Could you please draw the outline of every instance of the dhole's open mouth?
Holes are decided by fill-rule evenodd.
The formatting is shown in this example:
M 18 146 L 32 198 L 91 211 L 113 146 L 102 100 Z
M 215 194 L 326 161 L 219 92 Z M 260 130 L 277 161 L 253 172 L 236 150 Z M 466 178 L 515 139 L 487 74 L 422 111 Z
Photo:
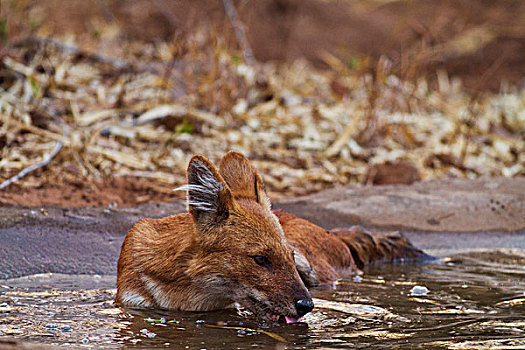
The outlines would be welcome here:
M 263 302 L 250 295 L 249 294 L 248 298 L 252 303 L 254 307 L 249 309 L 253 310 L 257 314 L 262 317 L 264 317 L 271 321 L 276 322 L 296 323 L 301 321 L 299 317 L 287 316 L 273 313 L 269 311 L 270 308 Z
M 296 323 L 301 321 L 300 318 L 288 317 L 289 316 L 278 315 L 270 313 L 266 313 L 266 317 L 272 321 L 277 322 L 282 321 L 280 322 L 284 321 L 287 323 Z

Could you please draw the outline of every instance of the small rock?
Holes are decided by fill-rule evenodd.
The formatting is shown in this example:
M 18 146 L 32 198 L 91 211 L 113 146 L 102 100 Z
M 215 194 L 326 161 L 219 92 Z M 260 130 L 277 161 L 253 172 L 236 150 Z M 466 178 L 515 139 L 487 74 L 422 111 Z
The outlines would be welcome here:
M 412 296 L 425 296 L 427 295 L 429 291 L 427 287 L 423 286 L 420 286 L 416 285 L 411 289 L 410 294 Z
M 55 329 L 59 327 L 55 324 L 47 324 L 45 327 L 49 329 Z

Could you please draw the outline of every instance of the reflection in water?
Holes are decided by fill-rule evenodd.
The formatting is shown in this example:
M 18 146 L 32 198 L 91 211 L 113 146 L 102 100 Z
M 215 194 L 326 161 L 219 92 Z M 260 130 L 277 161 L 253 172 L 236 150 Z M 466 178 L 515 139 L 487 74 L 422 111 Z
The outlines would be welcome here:
M 462 254 L 424 265 L 387 265 L 370 267 L 359 279 L 355 277 L 313 290 L 316 308 L 299 324 L 280 324 L 259 321 L 238 315 L 234 310 L 218 312 L 199 313 L 125 309 L 117 308 L 113 305 L 114 289 L 114 276 L 72 276 L 47 274 L 0 281 L 0 335 L 7 335 L 30 341 L 54 344 L 72 344 L 80 346 L 111 347 L 122 345 L 145 347 L 169 347 L 194 349 L 239 348 L 397 348 L 443 348 L 460 349 L 525 348 L 525 254 L 521 251 L 505 250 Z

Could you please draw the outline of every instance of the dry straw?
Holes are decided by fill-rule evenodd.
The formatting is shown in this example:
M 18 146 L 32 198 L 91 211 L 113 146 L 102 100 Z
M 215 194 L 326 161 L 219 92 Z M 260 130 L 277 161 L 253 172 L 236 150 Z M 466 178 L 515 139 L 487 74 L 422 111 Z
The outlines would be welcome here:
M 423 79 L 403 79 L 393 70 L 389 61 L 383 58 L 376 63 L 362 59 L 355 68 L 328 54 L 323 56 L 330 69 L 317 70 L 300 60 L 290 64 L 259 63 L 245 57 L 244 52 L 228 49 L 224 39 L 217 31 L 197 30 L 191 34 L 173 41 L 150 44 L 131 42 L 105 44 L 99 37 L 93 45 L 111 48 L 111 52 L 101 49 L 96 55 L 80 48 L 70 39 L 67 45 L 50 39 L 33 38 L 16 43 L 4 49 L 0 69 L 0 179 L 5 187 L 15 181 L 37 186 L 46 181 L 59 181 L 88 176 L 135 176 L 175 186 L 184 183 L 184 171 L 190 156 L 197 153 L 204 154 L 216 162 L 228 150 L 241 151 L 250 157 L 263 175 L 271 191 L 289 194 L 303 194 L 339 184 L 362 182 L 368 165 L 402 159 L 414 163 L 424 179 L 444 177 L 519 176 L 525 174 L 525 90 L 510 87 L 499 93 L 473 93 L 463 88 L 461 82 L 440 71 L 434 85 Z M 40 176 L 35 178 L 28 172 L 37 168 Z M 78 171 L 71 173 L 68 169 L 73 165 Z

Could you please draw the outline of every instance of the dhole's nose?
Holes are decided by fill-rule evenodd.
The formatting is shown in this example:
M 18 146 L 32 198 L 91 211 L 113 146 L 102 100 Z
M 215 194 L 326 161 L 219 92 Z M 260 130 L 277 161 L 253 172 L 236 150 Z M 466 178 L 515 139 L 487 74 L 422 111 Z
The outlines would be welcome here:
M 313 299 L 301 299 L 297 301 L 296 301 L 295 305 L 297 312 L 298 316 L 301 317 L 310 312 L 314 308 L 314 304 L 312 300 Z

